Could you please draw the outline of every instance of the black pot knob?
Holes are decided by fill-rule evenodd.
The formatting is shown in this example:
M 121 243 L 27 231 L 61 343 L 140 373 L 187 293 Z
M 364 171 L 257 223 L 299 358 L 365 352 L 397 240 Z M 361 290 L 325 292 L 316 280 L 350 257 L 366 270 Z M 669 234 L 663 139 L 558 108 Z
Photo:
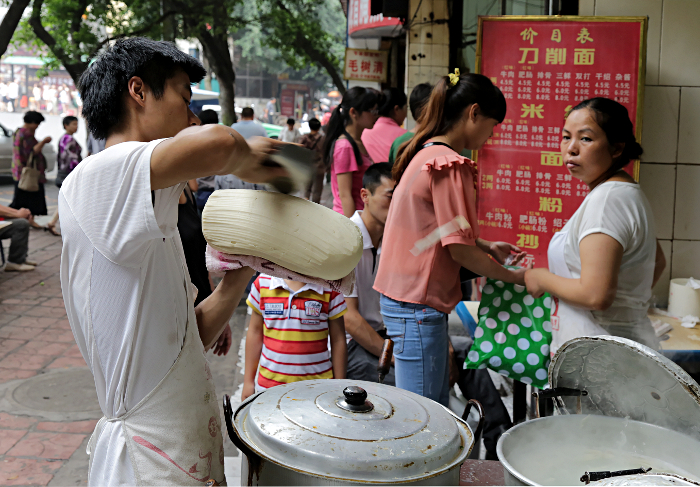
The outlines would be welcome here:
M 343 394 L 347 403 L 354 406 L 359 406 L 364 405 L 367 398 L 367 392 L 363 388 L 356 386 L 348 386 L 343 390 Z

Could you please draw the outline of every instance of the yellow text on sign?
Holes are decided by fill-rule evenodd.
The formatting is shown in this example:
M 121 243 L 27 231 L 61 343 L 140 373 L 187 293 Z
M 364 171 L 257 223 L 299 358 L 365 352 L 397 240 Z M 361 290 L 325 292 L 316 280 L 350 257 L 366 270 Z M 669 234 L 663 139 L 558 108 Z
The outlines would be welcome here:
M 563 166 L 563 160 L 561 152 L 541 152 L 541 165 L 548 166 Z
M 537 249 L 539 245 L 539 236 L 535 235 L 523 234 L 517 234 L 518 239 L 515 246 L 522 248 Z
M 553 212 L 562 213 L 562 202 L 561 198 L 543 197 L 539 197 L 539 211 L 548 212 Z

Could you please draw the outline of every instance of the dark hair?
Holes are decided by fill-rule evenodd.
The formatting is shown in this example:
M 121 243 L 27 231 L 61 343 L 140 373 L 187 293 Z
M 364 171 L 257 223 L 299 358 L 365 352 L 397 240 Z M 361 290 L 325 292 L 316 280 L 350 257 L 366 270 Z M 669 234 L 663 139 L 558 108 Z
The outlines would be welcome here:
M 73 116 L 67 116 L 63 118 L 62 123 L 62 124 L 64 128 L 68 125 L 75 121 L 76 122 L 78 121 L 77 117 Z
M 80 77 L 78 87 L 83 103 L 82 113 L 87 123 L 88 128 L 96 138 L 105 139 L 124 120 L 124 106 L 123 95 L 127 90 L 127 83 L 133 76 L 139 76 L 159 100 L 163 95 L 166 81 L 174 76 L 181 69 L 189 76 L 190 82 L 195 83 L 201 81 L 206 73 L 201 63 L 193 57 L 181 51 L 173 43 L 138 37 L 118 40 L 93 62 Z
M 36 111 L 27 111 L 24 115 L 23 119 L 24 123 L 33 124 L 38 124 L 42 123 L 45 119 L 43 115 L 40 113 Z
M 208 110 L 203 110 L 199 113 L 198 118 L 200 119 L 201 125 L 214 124 L 218 124 L 219 120 L 218 115 L 215 110 L 207 109 Z
M 407 98 L 405 93 L 402 89 L 396 88 L 389 88 L 382 91 L 383 101 L 379 109 L 379 115 L 385 117 L 390 117 L 394 108 L 397 106 L 402 107 L 407 104 Z
M 308 121 L 309 129 L 315 131 L 320 130 L 321 126 L 321 122 L 316 118 L 313 118 Z
M 362 160 L 359 148 L 354 140 L 347 132 L 345 128 L 350 121 L 350 109 L 353 108 L 360 113 L 370 110 L 380 102 L 381 95 L 378 91 L 371 88 L 357 87 L 353 87 L 346 91 L 342 99 L 341 104 L 334 109 L 326 128 L 326 135 L 323 150 L 323 158 L 328 168 L 331 158 L 331 149 L 336 141 L 341 135 L 345 135 L 353 150 L 358 167 L 362 165 Z
M 430 96 L 433 86 L 428 83 L 422 83 L 415 86 L 412 91 L 409 98 L 409 106 L 412 116 L 415 121 L 418 121 L 421 115 L 422 111 Z
M 421 115 L 421 123 L 415 135 L 408 143 L 403 145 L 398 149 L 396 161 L 393 171 L 394 178 L 398 183 L 410 162 L 417 153 L 429 139 L 447 133 L 461 118 L 465 109 L 473 104 L 477 104 L 482 114 L 501 123 L 505 117 L 507 108 L 505 99 L 500 89 L 495 86 L 488 77 L 480 74 L 469 73 L 459 77 L 459 81 L 453 86 L 448 75 L 442 77 L 434 87 Z
M 244 118 L 254 118 L 254 110 L 250 107 L 244 107 L 241 112 L 241 117 Z
M 622 154 L 615 159 L 609 171 L 613 173 L 623 168 L 633 160 L 639 159 L 643 152 L 641 145 L 637 142 L 627 108 L 618 102 L 607 98 L 598 97 L 582 101 L 568 113 L 582 109 L 588 109 L 592 111 L 596 122 L 605 133 L 611 147 L 620 143 L 624 144 Z
M 295 119 L 293 118 L 288 118 L 286 122 L 287 125 L 294 125 L 295 123 Z
M 386 161 L 381 163 L 375 163 L 368 167 L 363 177 L 362 183 L 363 187 L 373 194 L 377 187 L 382 184 L 381 178 L 387 178 L 392 180 L 392 165 Z

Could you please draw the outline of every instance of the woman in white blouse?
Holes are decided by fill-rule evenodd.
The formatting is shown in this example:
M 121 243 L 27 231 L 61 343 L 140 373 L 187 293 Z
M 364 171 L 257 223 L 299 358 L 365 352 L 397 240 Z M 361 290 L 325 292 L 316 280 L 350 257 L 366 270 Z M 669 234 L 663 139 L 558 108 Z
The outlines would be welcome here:
M 654 218 L 648 201 L 637 183 L 622 169 L 642 154 L 642 148 L 636 141 L 627 109 L 615 101 L 604 98 L 594 98 L 582 102 L 569 113 L 562 131 L 561 151 L 564 163 L 571 175 L 587 184 L 591 191 L 561 231 L 554 235 L 548 249 L 549 270 L 539 268 L 526 271 L 525 280 L 529 293 L 537 298 L 547 291 L 555 298 L 552 313 L 552 355 L 566 341 L 580 336 L 613 335 L 628 338 L 653 348 L 658 348 L 658 341 L 647 315 L 652 290 L 665 266 L 665 259 L 656 239 Z

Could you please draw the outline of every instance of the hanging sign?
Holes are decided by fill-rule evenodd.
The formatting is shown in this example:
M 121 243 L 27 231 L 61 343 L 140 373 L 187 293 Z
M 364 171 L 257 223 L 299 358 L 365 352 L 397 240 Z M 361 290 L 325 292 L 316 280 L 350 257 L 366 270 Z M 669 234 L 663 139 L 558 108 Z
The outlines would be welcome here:
M 345 80 L 356 80 L 372 82 L 386 82 L 387 78 L 388 64 L 388 51 L 371 50 L 350 48 L 346 48 L 345 56 L 344 77 Z
M 568 173 L 560 151 L 561 135 L 565 114 L 581 101 L 595 97 L 612 98 L 625 106 L 635 127 L 636 137 L 640 141 L 645 72 L 647 19 L 643 17 L 570 17 L 504 16 L 506 17 L 479 17 L 476 70 L 490 78 L 503 91 L 508 107 L 505 120 L 497 126 L 492 137 L 476 155 L 480 178 L 478 213 L 481 236 L 487 240 L 501 240 L 511 242 L 528 252 L 527 263 L 534 262 L 536 267 L 547 267 L 547 248 L 552 235 L 562 228 L 580 205 L 589 191 L 585 184 Z M 637 180 L 639 160 L 626 168 Z

